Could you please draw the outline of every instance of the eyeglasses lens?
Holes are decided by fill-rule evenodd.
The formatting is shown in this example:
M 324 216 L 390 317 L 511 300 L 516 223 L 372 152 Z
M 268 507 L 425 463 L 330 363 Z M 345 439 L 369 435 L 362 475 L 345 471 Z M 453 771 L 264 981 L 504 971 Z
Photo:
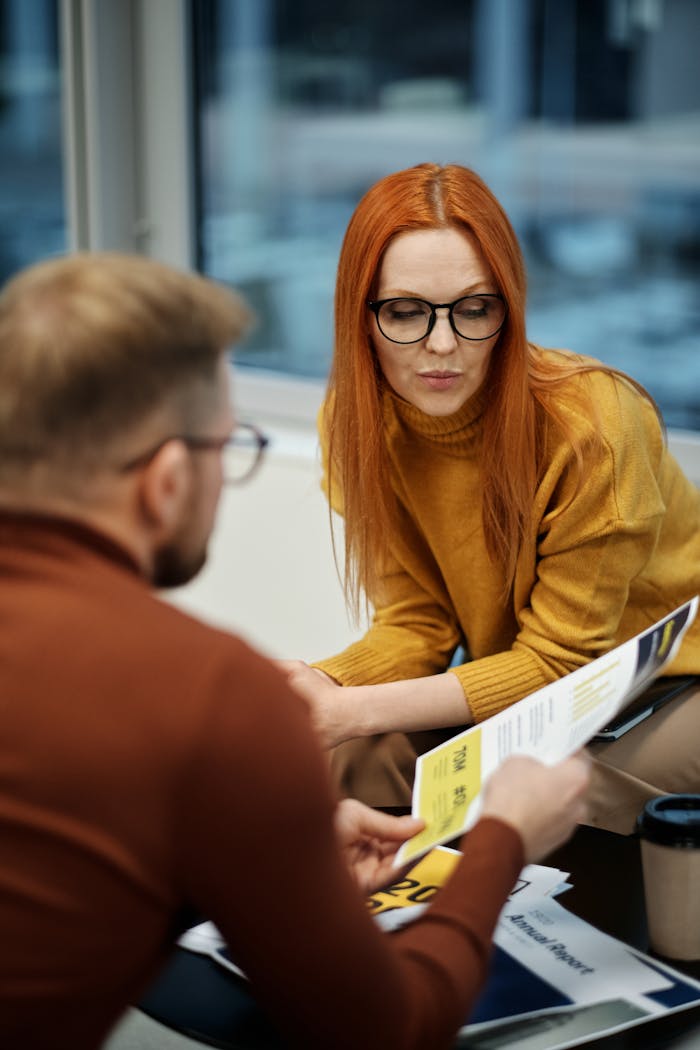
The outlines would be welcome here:
M 431 315 L 430 307 L 420 300 L 396 299 L 385 302 L 379 310 L 378 319 L 379 327 L 386 337 L 398 342 L 413 342 L 424 338 L 428 331 Z
M 255 431 L 240 425 L 225 452 L 225 466 L 224 470 L 226 481 L 236 484 L 246 480 L 255 470 L 260 460 L 262 452 L 261 440 Z

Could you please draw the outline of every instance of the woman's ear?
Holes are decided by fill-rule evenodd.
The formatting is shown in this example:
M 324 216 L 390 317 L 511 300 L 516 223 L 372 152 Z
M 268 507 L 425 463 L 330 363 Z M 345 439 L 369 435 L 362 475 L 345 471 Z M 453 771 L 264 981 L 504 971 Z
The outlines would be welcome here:
M 179 526 L 184 508 L 188 505 L 192 489 L 192 464 L 190 454 L 183 440 L 175 438 L 164 443 L 142 471 L 140 476 L 139 497 L 141 511 L 148 526 L 157 533 L 167 536 Z

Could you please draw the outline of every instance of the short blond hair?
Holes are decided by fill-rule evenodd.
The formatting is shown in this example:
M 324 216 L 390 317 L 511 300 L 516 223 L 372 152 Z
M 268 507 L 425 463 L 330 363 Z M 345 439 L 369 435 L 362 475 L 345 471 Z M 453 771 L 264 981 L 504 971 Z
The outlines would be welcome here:
M 187 428 L 189 415 L 197 411 L 197 392 L 214 385 L 222 353 L 241 338 L 251 321 L 245 303 L 232 291 L 200 275 L 184 272 L 145 257 L 115 253 L 77 253 L 36 264 L 11 279 L 0 292 L 0 482 L 15 482 L 36 462 L 89 472 L 113 446 L 160 411 L 171 412 L 175 425 Z

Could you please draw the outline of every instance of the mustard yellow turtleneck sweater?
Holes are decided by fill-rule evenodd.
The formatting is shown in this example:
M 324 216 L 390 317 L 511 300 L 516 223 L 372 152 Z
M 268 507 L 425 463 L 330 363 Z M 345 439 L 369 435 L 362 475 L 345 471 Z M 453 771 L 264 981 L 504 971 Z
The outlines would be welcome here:
M 390 539 L 394 563 L 385 581 L 388 602 L 376 611 L 365 637 L 335 656 L 315 664 L 345 686 L 415 678 L 445 670 L 456 644 L 465 645 L 470 661 L 453 669 L 478 722 L 633 636 L 700 591 L 700 491 L 687 479 L 667 449 L 653 408 L 632 388 L 600 371 L 587 379 L 602 425 L 602 443 L 586 455 L 585 469 L 573 501 L 578 475 L 572 451 L 556 427 L 549 427 L 544 469 L 532 502 L 535 543 L 520 552 L 512 594 L 504 600 L 502 575 L 485 551 L 479 492 L 479 451 L 485 390 L 478 391 L 457 413 L 446 417 L 428 416 L 387 390 L 384 403 L 386 439 L 402 518 L 401 534 Z M 695 621 L 667 673 L 700 673 L 700 621 Z M 591 426 L 574 401 L 567 410 L 584 433 Z M 320 433 L 323 450 L 327 441 L 321 412 Z

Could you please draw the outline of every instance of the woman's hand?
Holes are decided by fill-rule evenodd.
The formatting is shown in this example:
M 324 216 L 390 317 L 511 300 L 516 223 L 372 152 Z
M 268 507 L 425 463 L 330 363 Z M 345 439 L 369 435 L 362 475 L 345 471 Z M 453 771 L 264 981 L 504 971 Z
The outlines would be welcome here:
M 533 862 L 545 856 L 569 838 L 578 823 L 584 822 L 587 815 L 586 793 L 590 782 L 590 757 L 583 751 L 553 766 L 546 766 L 531 757 L 515 756 L 507 759 L 489 778 L 483 790 L 482 816 L 494 816 L 512 825 L 519 833 L 523 842 L 526 862 Z
M 396 880 L 401 875 L 392 865 L 395 854 L 403 842 L 420 832 L 424 826 L 424 822 L 410 816 L 396 817 L 374 810 L 353 799 L 345 799 L 338 804 L 335 815 L 335 828 L 338 843 L 348 866 L 361 892 L 367 895 Z
M 348 713 L 344 689 L 322 671 L 298 660 L 277 661 L 277 666 L 286 674 L 289 685 L 306 701 L 309 706 L 314 727 L 324 748 L 331 748 L 353 735 L 349 730 Z
M 451 673 L 436 674 L 421 678 L 365 685 L 341 686 L 322 671 L 301 661 L 277 661 L 278 666 L 287 676 L 288 682 L 309 704 L 314 725 L 324 747 L 329 748 L 349 739 L 395 731 L 411 732 L 471 724 L 473 719 L 459 679 Z

